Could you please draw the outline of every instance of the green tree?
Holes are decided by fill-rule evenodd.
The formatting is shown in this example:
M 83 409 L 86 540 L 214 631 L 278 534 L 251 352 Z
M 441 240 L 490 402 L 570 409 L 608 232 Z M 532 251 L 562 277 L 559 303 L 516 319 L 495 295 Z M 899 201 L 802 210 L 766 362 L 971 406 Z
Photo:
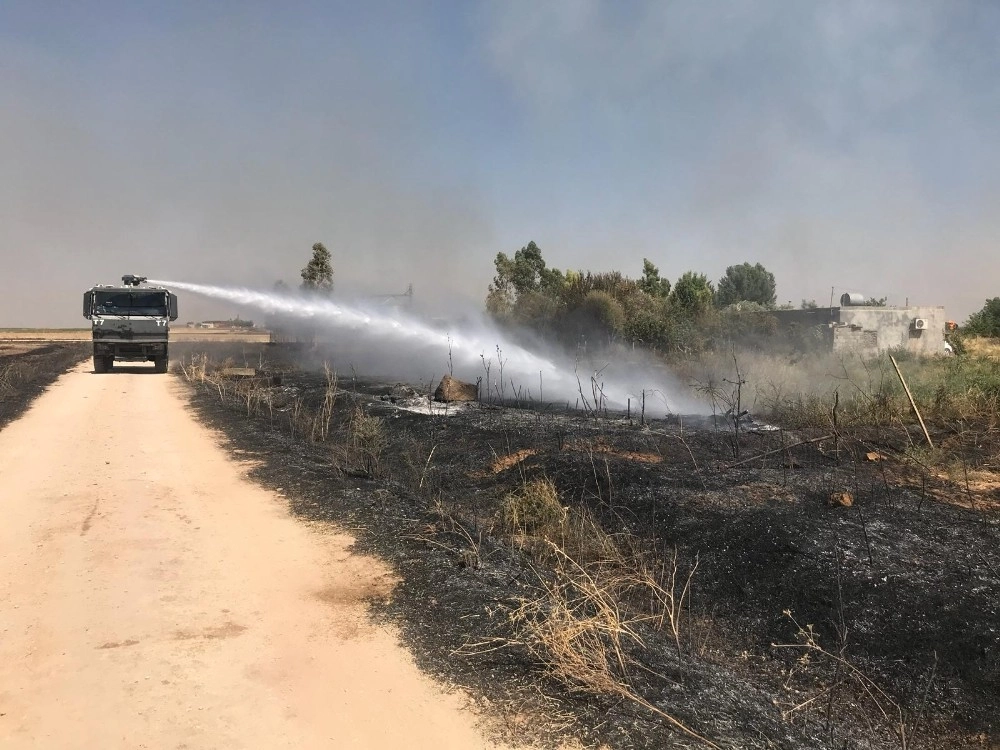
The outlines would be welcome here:
M 698 317 L 712 307 L 715 293 L 713 286 L 706 275 L 688 271 L 683 274 L 674 285 L 669 297 L 672 307 L 682 313 L 692 317 Z
M 312 257 L 306 266 L 301 270 L 302 284 L 303 290 L 327 293 L 333 292 L 333 271 L 331 255 L 322 243 L 315 243 L 312 247 Z
M 1000 338 L 1000 296 L 986 300 L 982 309 L 972 314 L 963 327 L 963 333 L 970 335 L 994 338 Z
M 509 312 L 509 319 L 521 325 L 525 325 L 540 331 L 546 331 L 550 329 L 557 316 L 558 310 L 558 300 L 551 295 L 538 291 L 530 291 L 519 296 L 516 303 Z
M 512 310 L 519 297 L 534 292 L 555 294 L 563 284 L 565 276 L 557 269 L 547 267 L 540 248 L 532 240 L 528 245 L 515 252 L 513 258 L 502 252 L 498 253 L 495 259 L 496 274 L 489 288 L 486 302 L 488 311 L 496 315 L 503 314 Z
M 872 297 L 866 300 L 864 304 L 867 306 L 883 307 L 887 305 L 887 297 L 878 298 Z
M 643 274 L 639 284 L 643 292 L 653 297 L 668 297 L 671 287 L 669 280 L 661 277 L 658 269 L 650 260 L 643 258 Z
M 807 300 L 803 298 L 800 305 L 800 309 L 805 310 L 811 310 L 818 309 L 818 303 L 814 299 L 810 300 Z
M 667 298 L 653 297 L 643 294 L 641 298 L 626 311 L 626 318 L 622 327 L 622 334 L 626 340 L 636 345 L 651 349 L 657 349 L 663 346 L 667 339 L 669 311 L 669 304 Z
M 607 292 L 595 290 L 588 293 L 578 309 L 580 314 L 591 322 L 593 329 L 609 339 L 613 338 L 620 333 L 625 321 L 625 313 L 620 303 Z
M 720 307 L 743 301 L 755 302 L 766 307 L 772 307 L 776 301 L 776 285 L 774 275 L 759 263 L 752 265 L 746 262 L 739 265 L 729 266 L 718 284 L 717 303 Z

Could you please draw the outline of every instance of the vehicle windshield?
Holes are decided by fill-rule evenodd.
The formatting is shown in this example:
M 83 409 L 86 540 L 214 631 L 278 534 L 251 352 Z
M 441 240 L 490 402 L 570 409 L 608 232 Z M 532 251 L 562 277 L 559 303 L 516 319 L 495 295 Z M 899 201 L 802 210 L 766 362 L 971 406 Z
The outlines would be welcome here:
M 142 291 L 126 292 L 105 292 L 97 291 L 95 295 L 94 313 L 103 315 L 142 316 L 166 316 L 168 312 L 167 307 L 167 298 L 165 292 Z

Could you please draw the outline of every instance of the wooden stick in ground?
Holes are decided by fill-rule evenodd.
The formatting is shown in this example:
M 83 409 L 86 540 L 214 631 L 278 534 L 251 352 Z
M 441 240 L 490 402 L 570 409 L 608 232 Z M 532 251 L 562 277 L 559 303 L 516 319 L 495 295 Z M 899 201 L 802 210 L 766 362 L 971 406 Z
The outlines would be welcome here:
M 911 406 L 918 419 L 919 423 L 929 447 L 933 449 L 934 445 L 923 420 L 920 412 L 916 404 L 909 388 L 894 357 L 890 353 L 889 358 L 895 369 L 900 381 L 903 386 Z
M 764 457 L 800 446 L 819 442 L 833 438 L 834 434 L 827 434 L 822 436 L 802 441 L 760 453 L 748 458 L 729 465 L 727 468 L 734 468 Z

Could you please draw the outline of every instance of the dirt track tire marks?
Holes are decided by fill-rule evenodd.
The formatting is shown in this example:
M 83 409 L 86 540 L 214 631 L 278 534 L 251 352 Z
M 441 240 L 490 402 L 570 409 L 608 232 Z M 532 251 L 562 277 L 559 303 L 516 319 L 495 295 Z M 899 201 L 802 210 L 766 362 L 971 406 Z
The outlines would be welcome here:
M 7 748 L 151 747 L 224 748 L 464 748 L 486 747 L 459 695 L 447 695 L 420 674 L 392 632 L 369 623 L 365 600 L 391 592 L 391 577 L 378 561 L 351 554 L 351 538 L 309 527 L 290 518 L 283 500 L 247 481 L 213 436 L 186 412 L 179 383 L 136 367 L 97 378 L 86 361 L 58 380 L 23 417 L 0 432 L 0 700 L 0 746 Z

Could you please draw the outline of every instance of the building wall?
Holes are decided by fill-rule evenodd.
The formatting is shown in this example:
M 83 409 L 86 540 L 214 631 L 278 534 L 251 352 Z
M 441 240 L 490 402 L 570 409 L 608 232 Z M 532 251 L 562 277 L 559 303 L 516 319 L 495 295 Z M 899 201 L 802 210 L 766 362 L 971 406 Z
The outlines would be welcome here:
M 833 345 L 835 351 L 853 350 L 858 351 L 882 351 L 901 347 L 917 355 L 938 355 L 944 353 L 944 331 L 946 320 L 944 308 L 939 306 L 901 307 L 848 307 L 840 307 L 840 325 L 834 328 Z M 913 327 L 916 319 L 924 319 L 927 323 L 926 329 L 918 330 Z
M 770 311 L 769 314 L 776 318 L 780 326 L 803 328 L 840 322 L 840 307 L 819 307 L 821 308 L 781 310 Z

